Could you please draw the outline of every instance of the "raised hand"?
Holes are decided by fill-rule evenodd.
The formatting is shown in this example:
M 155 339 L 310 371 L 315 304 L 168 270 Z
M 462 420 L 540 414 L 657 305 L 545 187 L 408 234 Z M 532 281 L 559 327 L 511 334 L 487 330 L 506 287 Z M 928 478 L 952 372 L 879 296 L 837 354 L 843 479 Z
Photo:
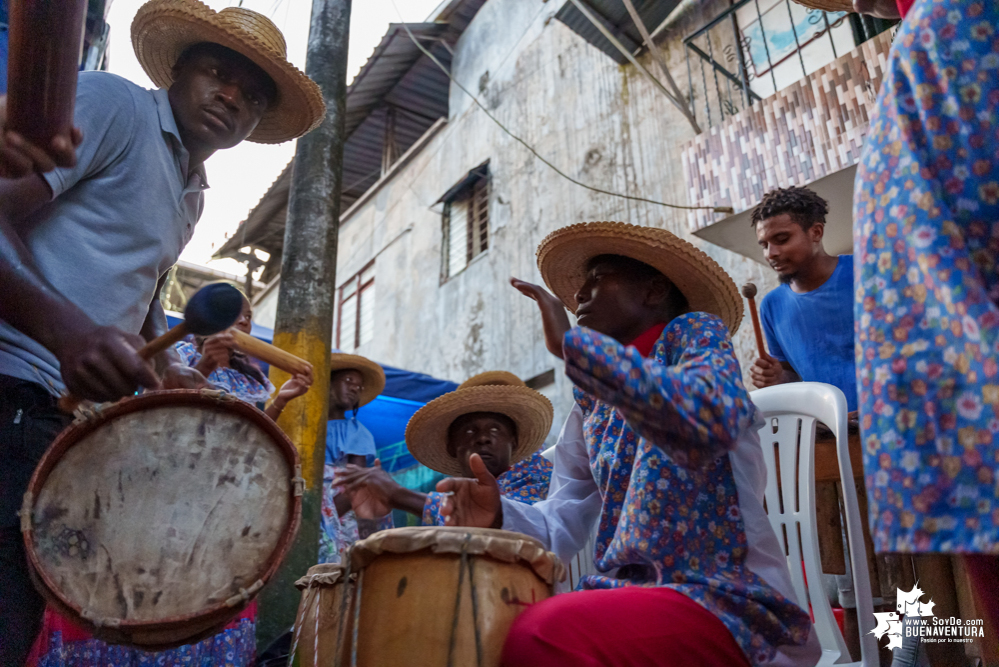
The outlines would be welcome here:
M 274 400 L 274 404 L 279 406 L 280 410 L 284 408 L 288 402 L 306 393 L 313 382 L 313 374 L 310 366 L 304 373 L 297 374 L 283 384 Z
M 202 356 L 195 367 L 206 379 L 216 368 L 228 366 L 232 349 L 236 346 L 232 334 L 226 331 L 206 338 L 202 345 Z
M 511 285 L 526 296 L 536 301 L 541 312 L 545 338 L 546 346 L 550 352 L 559 358 L 563 358 L 562 342 L 565 334 L 570 328 L 569 320 L 564 304 L 556 297 L 540 286 L 514 278 L 510 278 Z
M 23 177 L 33 172 L 48 172 L 58 167 L 72 167 L 76 165 L 76 149 L 82 141 L 82 132 L 77 128 L 73 128 L 71 136 L 56 135 L 47 149 L 27 141 L 20 134 L 6 130 L 6 95 L 0 99 L 0 177 L 10 179 Z
M 502 508 L 500 490 L 495 478 L 488 470 L 478 454 L 472 454 L 469 460 L 469 465 L 476 479 L 464 478 L 446 478 L 436 485 L 437 492 L 453 493 L 442 502 L 441 513 L 448 526 L 460 526 L 490 528 L 500 528 L 502 524 Z

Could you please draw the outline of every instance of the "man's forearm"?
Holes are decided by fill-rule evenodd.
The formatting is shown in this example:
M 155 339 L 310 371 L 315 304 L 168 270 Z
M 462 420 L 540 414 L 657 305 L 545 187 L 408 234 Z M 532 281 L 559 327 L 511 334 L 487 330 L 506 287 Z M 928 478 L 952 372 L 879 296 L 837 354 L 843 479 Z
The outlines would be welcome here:
M 4 286 L 0 293 L 0 318 L 56 354 L 69 332 L 81 332 L 95 326 L 90 318 L 78 307 L 63 296 L 37 269 L 25 245 L 8 220 L 0 218 L 0 283 Z
M 404 487 L 400 485 L 391 495 L 389 499 L 389 503 L 394 509 L 398 509 L 420 517 L 423 513 L 427 498 L 427 494 L 421 493 Z

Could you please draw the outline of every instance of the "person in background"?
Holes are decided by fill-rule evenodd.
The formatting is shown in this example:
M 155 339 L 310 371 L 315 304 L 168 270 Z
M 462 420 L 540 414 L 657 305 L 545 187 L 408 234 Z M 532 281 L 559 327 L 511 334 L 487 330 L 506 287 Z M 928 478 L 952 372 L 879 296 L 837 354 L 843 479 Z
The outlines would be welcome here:
M 152 0 L 140 8 L 131 29 L 137 59 L 159 88 L 149 91 L 107 72 L 83 72 L 78 77 L 74 122 L 82 132 L 63 138 L 64 157 L 43 165 L 29 161 L 27 171 L 0 171 L 16 178 L 0 179 L 0 593 L 0 665 L 22 665 L 40 626 L 45 603 L 30 581 L 17 512 L 36 463 L 69 418 L 56 407 L 59 394 L 66 392 L 83 399 L 108 402 L 144 389 L 202 387 L 205 378 L 182 362 L 172 347 L 148 362 L 137 355 L 141 346 L 166 330 L 166 318 L 157 296 L 163 280 L 192 235 L 203 208 L 207 180 L 204 162 L 217 151 L 232 148 L 244 140 L 275 143 L 299 137 L 323 121 L 325 106 L 320 88 L 285 58 L 281 33 L 266 16 L 233 6 L 216 13 L 195 0 Z M 0 167 L 15 160 L 8 150 L 14 140 L 5 127 L 0 129 Z
M 412 417 L 406 432 L 407 447 L 416 460 L 431 469 L 447 475 L 475 477 L 468 463 L 471 453 L 479 454 L 490 473 L 497 478 L 502 496 L 531 505 L 547 497 L 553 464 L 541 455 L 540 449 L 550 429 L 552 407 L 545 397 L 528 387 L 513 374 L 503 371 L 489 371 L 472 377 L 455 390 L 426 404 Z M 424 526 L 445 526 L 446 522 L 439 512 L 444 495 L 437 492 L 423 493 L 403 487 L 377 464 L 369 469 L 348 464 L 335 480 L 352 499 L 357 512 L 379 517 L 391 509 L 399 509 L 420 517 Z M 547 427 L 530 429 L 527 421 L 535 414 L 547 414 Z M 483 390 L 467 391 L 478 387 L 489 387 Z M 525 404 L 532 408 L 525 412 Z
M 831 256 L 824 250 L 823 242 L 828 203 L 805 187 L 789 187 L 768 192 L 752 213 L 751 222 L 766 260 L 776 273 L 781 284 L 763 297 L 760 307 L 760 317 L 770 356 L 757 359 L 749 372 L 757 388 L 795 381 L 821 382 L 833 385 L 843 391 L 850 411 L 856 410 L 856 378 L 854 360 L 853 295 L 853 259 L 851 255 Z
M 329 418 L 327 430 L 319 555 L 319 563 L 340 563 L 345 550 L 361 536 L 357 518 L 353 511 L 350 497 L 334 484 L 334 479 L 340 469 L 347 464 L 365 468 L 374 462 L 377 452 L 373 436 L 357 418 L 358 410 L 376 398 L 385 388 L 384 370 L 376 363 L 362 356 L 335 352 L 331 356 L 331 375 L 329 393 Z M 374 529 L 368 525 L 364 531 Z M 383 522 L 380 527 L 389 527 Z
M 307 392 L 313 381 L 311 370 L 306 373 L 294 376 L 283 384 L 276 394 L 274 386 L 259 367 L 245 354 L 235 348 L 235 344 L 232 335 L 224 332 L 212 336 L 195 338 L 195 343 L 183 342 L 177 344 L 177 350 L 184 362 L 202 374 L 210 385 L 233 395 L 264 410 L 271 419 L 277 420 L 287 403 Z M 249 335 L 252 330 L 252 306 L 244 295 L 241 314 L 233 327 Z

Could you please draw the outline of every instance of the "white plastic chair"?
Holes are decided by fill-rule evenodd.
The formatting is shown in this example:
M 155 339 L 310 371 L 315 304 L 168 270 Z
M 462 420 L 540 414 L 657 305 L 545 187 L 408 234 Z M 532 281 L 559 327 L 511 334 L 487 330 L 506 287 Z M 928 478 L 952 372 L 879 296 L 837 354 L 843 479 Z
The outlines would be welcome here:
M 584 547 L 565 563 L 568 573 L 566 581 L 557 586 L 558 592 L 567 592 L 575 590 L 582 577 L 593 574 L 600 574 L 594 563 L 596 525 L 593 530 Z M 542 456 L 550 461 L 554 462 L 555 445 L 542 452 Z
M 823 651 L 818 665 L 853 665 L 875 667 L 879 665 L 877 642 L 870 632 L 875 626 L 866 552 L 863 540 L 860 515 L 850 458 L 847 434 L 847 406 L 844 394 L 836 387 L 822 383 L 797 382 L 760 389 L 749 394 L 767 424 L 759 432 L 767 473 L 765 497 L 769 519 L 786 554 L 792 582 L 799 604 L 805 609 L 811 607 L 815 628 Z M 822 571 L 816 526 L 814 460 L 816 420 L 824 424 L 835 434 L 852 573 L 856 597 L 862 661 L 850 663 L 850 655 L 822 586 Z

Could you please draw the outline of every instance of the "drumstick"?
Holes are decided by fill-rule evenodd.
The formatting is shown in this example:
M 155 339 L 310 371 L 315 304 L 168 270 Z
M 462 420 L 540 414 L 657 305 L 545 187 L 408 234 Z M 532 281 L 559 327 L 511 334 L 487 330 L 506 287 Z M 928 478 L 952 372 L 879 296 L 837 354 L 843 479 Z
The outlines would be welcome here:
M 192 296 L 185 308 L 185 320 L 140 348 L 137 352 L 142 359 L 148 360 L 172 346 L 189 334 L 204 336 L 212 335 L 229 327 L 238 319 L 242 310 L 243 296 L 237 289 L 226 283 L 213 283 L 202 288 Z M 72 414 L 79 405 L 82 400 L 71 395 L 65 395 L 60 398 L 58 405 L 65 412 Z
M 760 357 L 764 359 L 771 359 L 766 351 L 755 300 L 757 292 L 757 288 L 754 283 L 748 282 L 742 288 L 742 295 L 747 299 L 755 334 Z
M 294 375 L 303 374 L 312 370 L 311 364 L 304 360 L 288 352 L 268 343 L 264 342 L 236 329 L 232 329 L 228 332 L 233 336 L 237 349 L 270 365 Z
M 9 10 L 9 36 L 7 129 L 17 132 L 27 140 L 47 150 L 54 136 L 60 134 L 69 138 L 72 126 L 84 25 L 88 2 L 84 0 L 39 1 L 35 0 L 11 0 Z

